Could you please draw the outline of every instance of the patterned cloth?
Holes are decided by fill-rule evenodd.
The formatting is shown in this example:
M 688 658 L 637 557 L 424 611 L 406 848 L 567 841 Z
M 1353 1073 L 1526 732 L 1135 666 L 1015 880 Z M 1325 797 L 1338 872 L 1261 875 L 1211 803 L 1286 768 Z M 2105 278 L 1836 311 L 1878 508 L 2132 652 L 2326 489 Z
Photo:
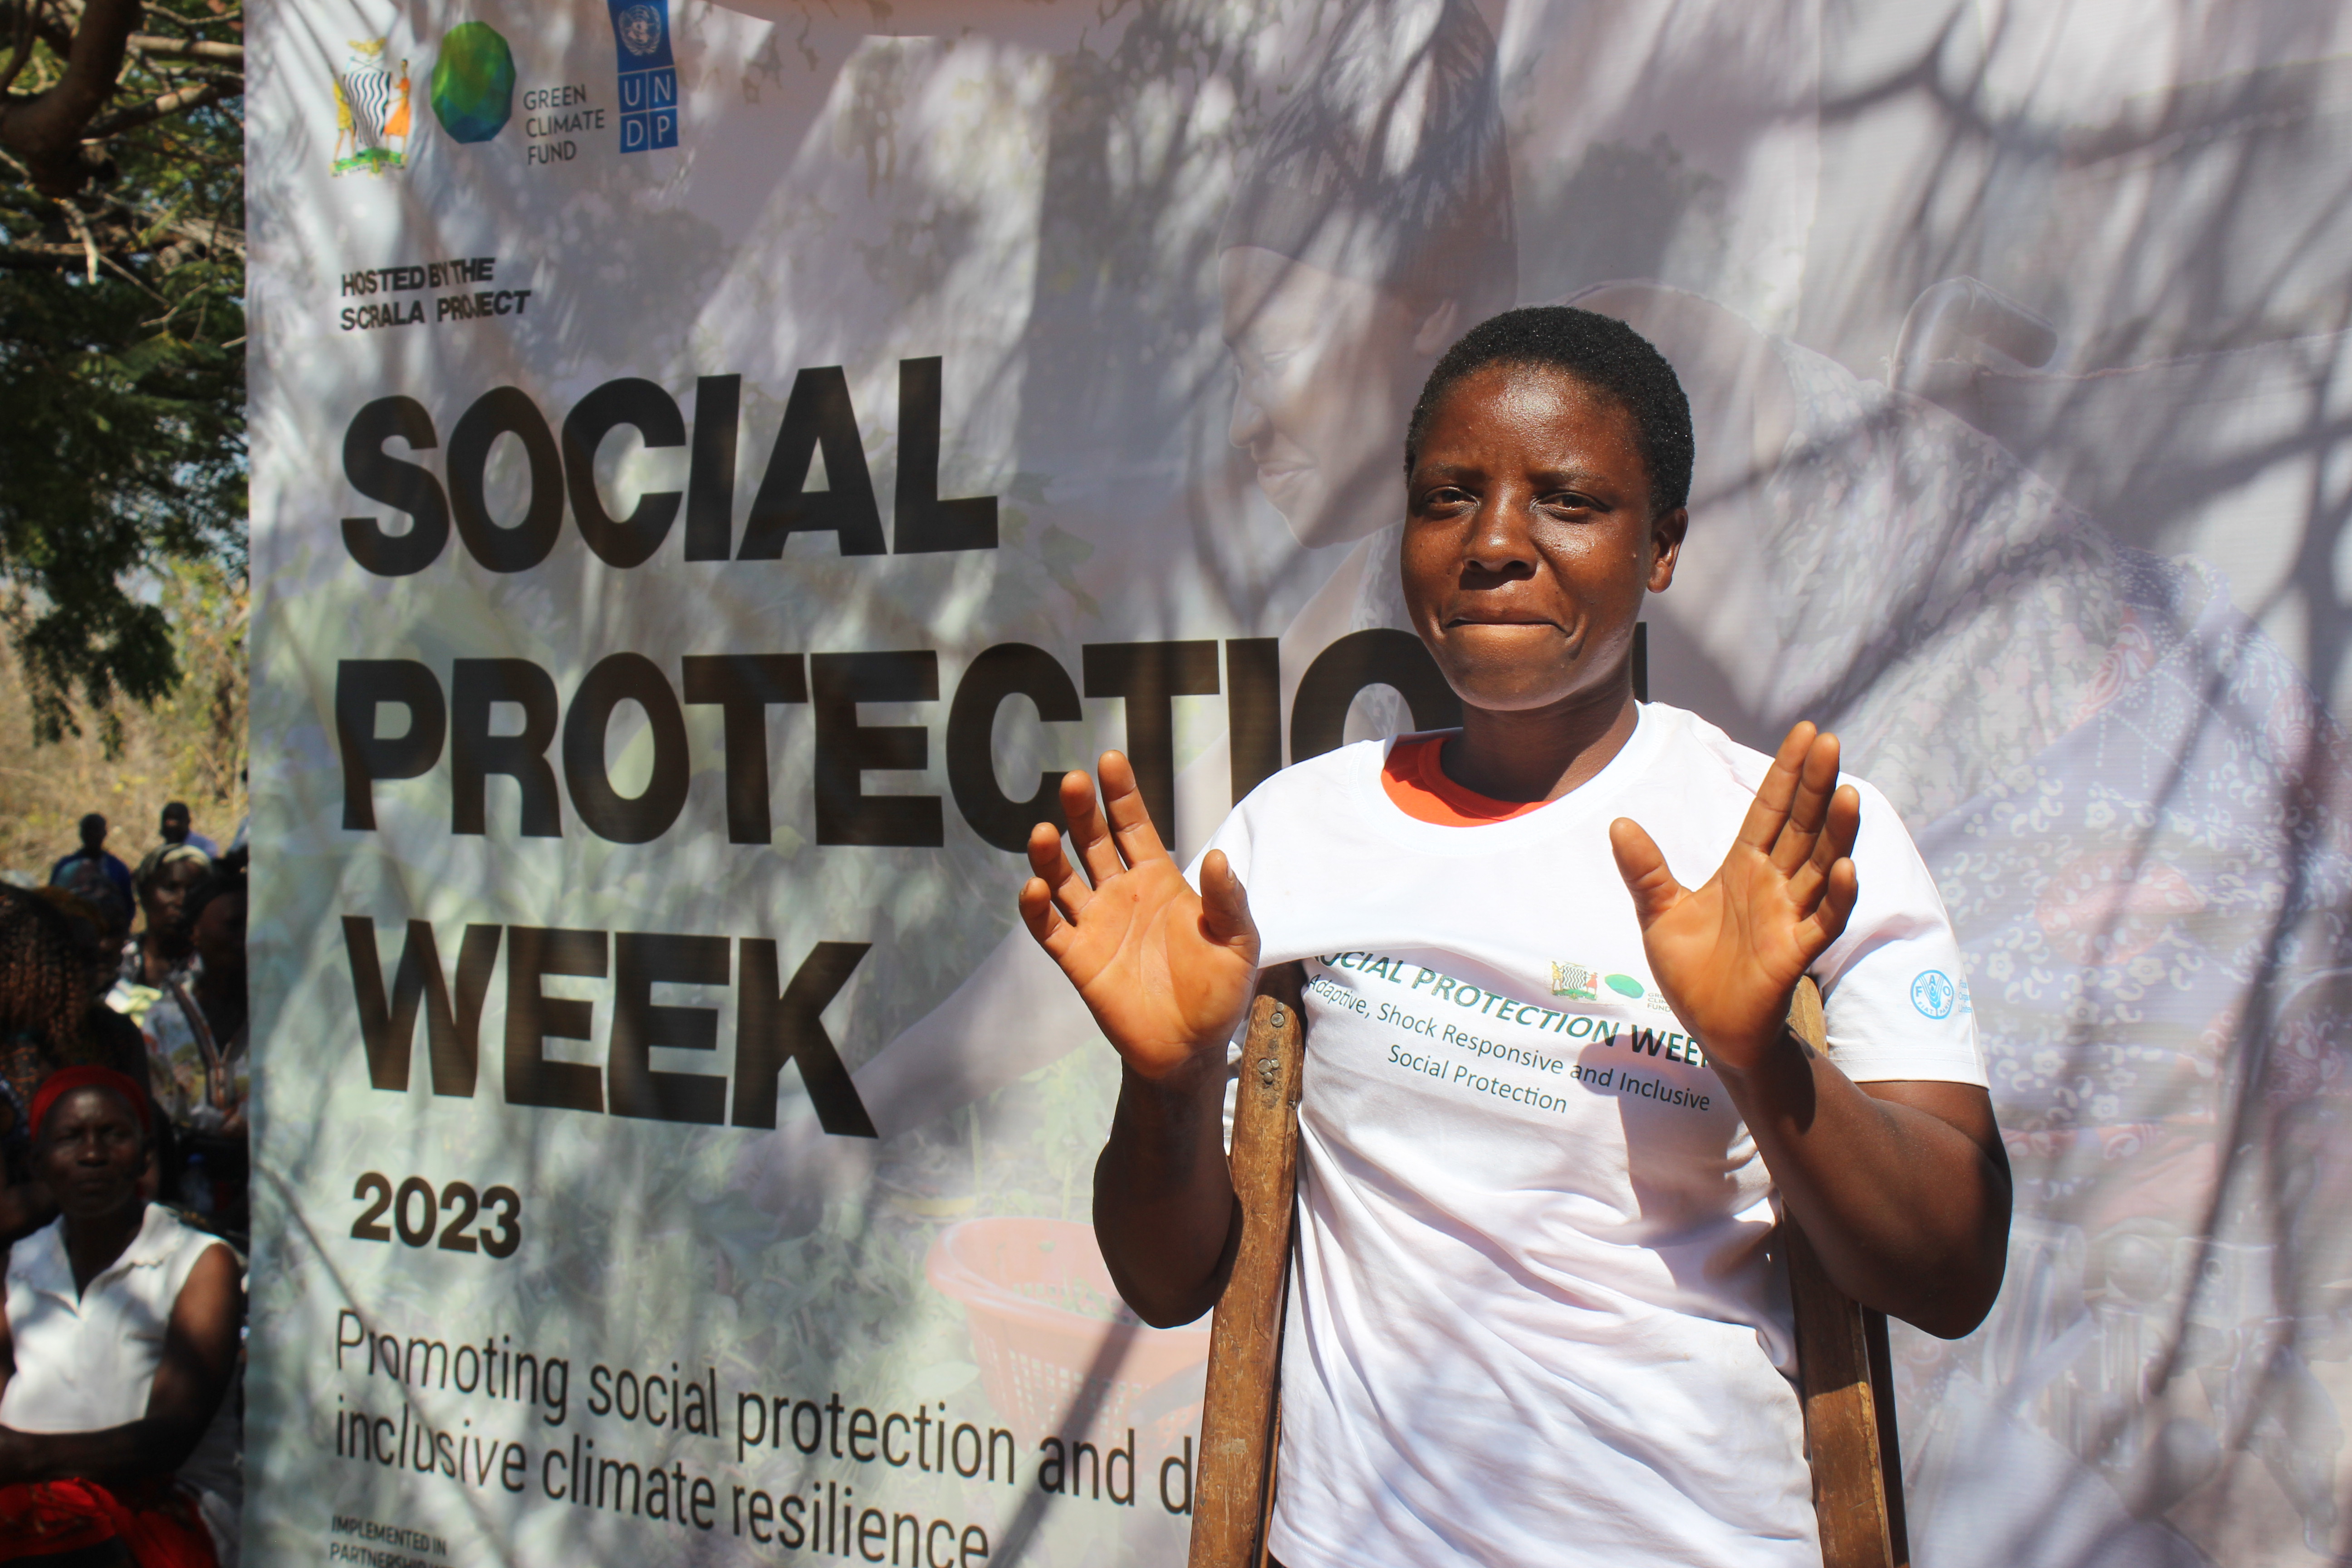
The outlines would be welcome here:
M 165 1483 L 110 1489 L 86 1479 L 68 1479 L 0 1487 L 0 1562 L 40 1558 L 120 1542 L 140 1568 L 214 1568 L 219 1558 L 193 1497 Z
M 215 1132 L 241 1113 L 250 1095 L 250 1071 L 247 1050 L 249 1029 L 242 1027 L 226 1043 L 216 1038 L 194 994 L 204 968 L 194 954 L 168 973 L 162 987 L 145 984 L 136 945 L 125 957 L 116 983 L 107 995 L 106 1004 L 138 1025 L 146 1042 L 152 1087 L 157 1102 L 174 1124 L 201 1132 Z

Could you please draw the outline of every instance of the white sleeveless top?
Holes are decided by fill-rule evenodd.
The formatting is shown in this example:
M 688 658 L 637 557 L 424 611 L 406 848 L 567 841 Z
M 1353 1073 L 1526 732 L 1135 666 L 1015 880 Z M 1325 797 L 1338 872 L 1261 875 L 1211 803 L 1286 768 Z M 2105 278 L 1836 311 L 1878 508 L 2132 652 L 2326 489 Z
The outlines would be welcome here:
M 0 1425 L 27 1432 L 95 1431 L 123 1425 L 145 1416 L 170 1318 L 181 1291 L 202 1256 L 221 1239 L 184 1225 L 165 1207 L 149 1205 L 141 1230 L 118 1259 L 77 1293 L 65 1245 L 62 1218 L 15 1244 L 6 1268 L 5 1309 L 16 1366 L 0 1396 Z M 242 1491 L 236 1391 L 232 1385 L 194 1452 L 177 1472 L 177 1480 L 195 1494 L 225 1562 L 235 1561 L 236 1524 Z

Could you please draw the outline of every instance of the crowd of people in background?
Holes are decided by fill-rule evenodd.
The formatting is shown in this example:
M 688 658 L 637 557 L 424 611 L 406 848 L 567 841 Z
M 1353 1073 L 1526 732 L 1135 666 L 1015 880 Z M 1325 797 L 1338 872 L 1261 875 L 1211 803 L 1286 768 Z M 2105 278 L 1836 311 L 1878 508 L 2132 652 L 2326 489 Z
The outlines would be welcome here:
M 95 812 L 79 821 L 79 847 L 58 859 L 40 888 L 0 887 L 0 1246 L 7 1248 L 5 1316 L 0 1316 L 0 1559 L 193 1567 L 236 1561 L 244 1268 L 249 1233 L 247 1107 L 250 1087 L 246 951 L 247 831 L 241 826 L 226 851 L 194 830 L 188 806 L 173 801 L 160 813 L 159 841 L 131 867 L 106 848 L 110 824 Z

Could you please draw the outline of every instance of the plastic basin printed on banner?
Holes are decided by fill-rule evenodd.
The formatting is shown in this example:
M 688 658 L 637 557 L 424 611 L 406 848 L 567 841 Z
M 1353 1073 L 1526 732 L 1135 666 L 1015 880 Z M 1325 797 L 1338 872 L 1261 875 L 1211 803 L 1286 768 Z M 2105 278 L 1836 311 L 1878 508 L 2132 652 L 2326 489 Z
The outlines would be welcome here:
M 963 1222 L 941 1233 L 927 1257 L 926 1272 L 932 1285 L 964 1306 L 984 1390 L 1000 1413 L 1025 1429 L 1079 1435 L 1136 1427 L 1152 1444 L 1171 1448 L 1197 1426 L 1210 1335 L 1207 1321 L 1180 1330 L 1154 1330 L 1140 1323 L 1120 1300 L 1089 1226 L 1073 1222 L 1027 1217 L 984 1217 Z

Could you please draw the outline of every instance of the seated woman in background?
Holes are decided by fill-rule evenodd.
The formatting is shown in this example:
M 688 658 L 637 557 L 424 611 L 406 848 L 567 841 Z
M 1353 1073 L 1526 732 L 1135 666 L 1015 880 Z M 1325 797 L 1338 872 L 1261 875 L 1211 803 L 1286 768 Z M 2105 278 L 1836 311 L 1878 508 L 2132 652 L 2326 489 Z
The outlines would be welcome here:
M 153 1134 L 143 1086 L 109 1068 L 86 1065 L 51 1074 L 32 1104 L 34 1165 L 61 1216 L 12 1249 L 0 1325 L 0 1562 L 71 1555 L 76 1562 L 184 1568 L 235 1562 L 241 1486 L 233 1382 L 238 1363 L 242 1266 L 233 1251 L 141 1195 Z
M 210 1227 L 240 1238 L 246 1234 L 245 900 L 246 854 L 241 849 L 217 860 L 185 844 L 163 846 L 145 858 L 134 874 L 145 925 L 126 951 L 106 1004 L 135 1025 L 143 1040 L 144 1064 L 137 1072 L 147 1079 L 166 1122 L 156 1164 L 160 1194 Z

